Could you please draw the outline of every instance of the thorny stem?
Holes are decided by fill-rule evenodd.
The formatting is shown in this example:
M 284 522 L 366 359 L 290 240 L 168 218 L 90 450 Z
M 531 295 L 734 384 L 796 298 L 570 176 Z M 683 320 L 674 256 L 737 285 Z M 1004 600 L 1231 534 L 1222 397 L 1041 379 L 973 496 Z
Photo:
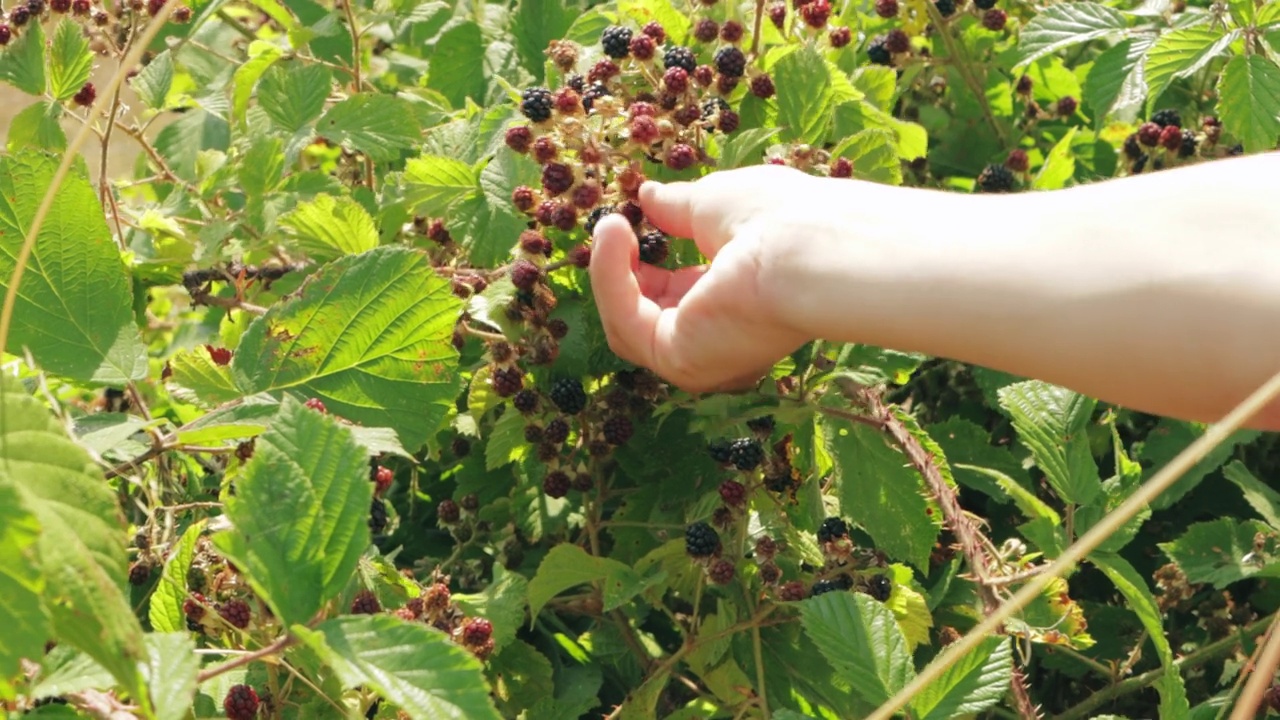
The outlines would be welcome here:
M 1280 615 L 1276 615 L 1268 630 L 1268 637 L 1262 648 L 1260 657 L 1256 665 L 1247 666 L 1242 675 L 1248 675 L 1248 680 L 1244 688 L 1239 701 L 1233 709 L 1230 720 L 1248 720 L 1254 717 L 1263 700 L 1264 695 L 1272 684 L 1277 668 L 1280 664 Z
M 952 37 L 949 26 L 933 2 L 926 2 L 925 5 L 931 21 L 943 42 L 949 57 L 953 59 L 956 68 L 967 86 L 978 102 L 986 120 L 991 126 L 1003 146 L 1007 141 L 1004 130 L 995 117 L 985 94 L 985 89 L 973 73 L 972 64 L 966 49 Z
M 297 643 L 297 639 L 292 636 L 286 634 L 270 644 L 258 650 L 241 655 L 225 663 L 207 669 L 197 674 L 197 684 L 203 683 L 211 679 L 241 667 L 281 652 Z
M 1020 668 L 1015 667 L 1011 675 L 1010 686 L 1019 717 L 1023 720 L 1038 720 L 1042 717 L 1037 706 L 1032 701 L 1027 687 L 1025 675 Z

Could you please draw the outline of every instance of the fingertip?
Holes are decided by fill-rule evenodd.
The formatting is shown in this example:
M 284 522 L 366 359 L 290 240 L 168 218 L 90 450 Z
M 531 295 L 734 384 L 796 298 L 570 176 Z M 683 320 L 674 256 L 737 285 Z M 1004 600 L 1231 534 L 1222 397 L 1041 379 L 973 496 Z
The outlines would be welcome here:
M 686 181 L 663 183 L 655 181 L 646 181 L 641 187 L 639 193 L 640 206 L 649 222 L 668 234 L 683 237 L 693 237 L 693 185 Z

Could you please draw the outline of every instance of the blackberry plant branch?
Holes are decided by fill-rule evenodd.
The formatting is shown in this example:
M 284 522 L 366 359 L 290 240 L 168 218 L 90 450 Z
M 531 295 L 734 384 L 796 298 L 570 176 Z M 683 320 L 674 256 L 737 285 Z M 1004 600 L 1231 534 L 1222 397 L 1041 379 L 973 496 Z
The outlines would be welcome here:
M 1246 667 L 1245 673 L 1248 677 L 1239 701 L 1233 710 L 1229 720 L 1249 720 L 1255 716 L 1263 701 L 1265 695 L 1273 682 L 1277 668 L 1280 667 L 1280 615 L 1277 615 L 1269 627 L 1267 640 L 1262 647 L 1261 654 L 1256 663 Z
M 286 634 L 260 649 L 242 654 L 224 663 L 208 668 L 197 675 L 196 682 L 200 684 L 236 669 L 280 653 L 297 644 L 298 640 L 290 634 Z
M 983 85 L 973 73 L 973 64 L 963 43 L 952 36 L 949 25 L 933 2 L 924 2 L 930 21 L 934 26 L 957 70 L 977 101 L 987 122 L 991 126 L 1002 146 L 1006 145 L 1008 141 L 1003 127 L 996 118 L 987 99 Z

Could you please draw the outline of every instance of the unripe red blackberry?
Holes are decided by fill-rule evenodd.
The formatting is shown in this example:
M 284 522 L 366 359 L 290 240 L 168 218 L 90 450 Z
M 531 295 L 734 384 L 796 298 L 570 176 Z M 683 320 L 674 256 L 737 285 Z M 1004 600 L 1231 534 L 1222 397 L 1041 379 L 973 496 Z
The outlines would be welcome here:
M 746 490 L 745 486 L 734 480 L 727 480 L 722 482 L 718 489 L 719 495 L 726 504 L 730 506 L 740 506 L 746 502 Z
M 632 37 L 629 46 L 630 53 L 633 58 L 638 61 L 646 62 L 650 60 L 654 57 L 657 45 L 654 39 L 646 35 L 642 34 Z
M 570 41 L 560 40 L 553 40 L 548 46 L 546 53 L 556 67 L 563 73 L 569 73 L 575 68 L 579 58 L 580 49 L 577 44 Z
M 175 8 L 170 17 L 176 24 L 186 24 L 190 22 L 192 18 L 192 12 L 191 8 L 185 5 L 180 5 Z
M 714 56 L 714 63 L 717 70 L 721 75 L 732 77 L 740 77 L 745 73 L 746 57 L 742 50 L 735 46 L 730 45 L 718 49 Z
M 665 163 L 667 167 L 677 171 L 687 169 L 696 163 L 697 157 L 695 150 L 689 145 L 682 143 L 675 143 L 668 151 L 665 158 Z
M 679 67 L 683 69 L 688 73 L 693 72 L 696 66 L 696 59 L 694 53 L 687 47 L 673 45 L 665 50 L 663 60 L 664 68 L 669 69 L 675 67 Z
M 564 87 L 557 90 L 553 95 L 553 104 L 556 111 L 563 115 L 574 115 L 578 114 L 583 110 L 580 94 L 572 88 Z
M 394 472 L 389 468 L 380 465 L 375 468 L 372 479 L 376 487 L 376 491 L 379 495 L 385 493 L 392 485 L 394 481 Z
M 185 599 L 182 606 L 182 610 L 185 617 L 190 623 L 197 623 L 202 620 L 206 613 L 207 600 L 203 595 L 197 592 L 193 592 L 190 597 Z
M 642 115 L 631 120 L 629 127 L 629 138 L 639 145 L 646 147 L 657 142 L 662 138 L 657 124 L 652 117 Z M 677 69 L 676 72 L 684 72 Z
M 494 362 L 499 364 L 506 363 L 514 358 L 515 352 L 512 346 L 507 341 L 497 341 L 489 344 L 489 352 Z
M 707 43 L 714 41 L 718 37 L 720 29 L 718 24 L 715 20 L 708 18 L 704 18 L 695 23 L 693 31 L 694 38 L 700 42 Z
M 451 525 L 459 522 L 461 518 L 461 512 L 459 507 L 453 499 L 445 498 L 438 503 L 437 508 L 437 514 L 440 522 L 447 525 Z
M 1070 117 L 1074 115 L 1078 107 L 1078 102 L 1073 96 L 1063 96 L 1058 101 L 1056 105 L 1056 110 L 1058 115 L 1064 117 Z
M 721 74 L 716 77 L 716 91 L 722 95 L 729 95 L 736 89 L 742 77 L 725 75 Z
M 536 230 L 529 229 L 522 231 L 519 237 L 519 244 L 523 252 L 530 255 L 544 255 L 551 246 L 551 244 L 542 233 Z
M 669 254 L 669 241 L 666 235 L 660 231 L 654 230 L 643 234 L 638 238 L 639 244 L 639 258 L 641 262 L 653 265 L 659 265 L 665 261 Z
M 564 232 L 568 232 L 574 229 L 577 223 L 577 211 L 572 205 L 565 203 L 558 203 L 552 210 L 549 224 Z
M 688 71 L 681 67 L 673 67 L 666 70 L 663 76 L 662 82 L 665 90 L 670 93 L 678 95 L 684 93 L 688 88 Z
M 563 418 L 557 417 L 547 423 L 543 433 L 544 441 L 558 445 L 563 443 L 569 438 L 570 428 L 568 422 Z
M 81 17 L 88 16 L 92 10 L 92 5 L 90 0 L 73 0 L 71 8 L 73 14 Z
M 366 589 L 360 591 L 354 598 L 350 607 L 350 614 L 363 614 L 374 615 L 380 613 L 382 609 L 376 595 L 371 591 Z
M 60 14 L 64 14 L 70 12 L 71 8 L 71 0 L 49 0 L 50 9 L 54 12 Z
M 573 186 L 575 179 L 573 169 L 568 164 L 557 162 L 552 162 L 544 165 L 541 177 L 543 188 L 548 197 L 555 197 L 567 191 Z
M 549 335 L 556 340 L 560 340 L 567 336 L 569 330 L 569 326 L 563 319 L 553 318 L 547 322 L 547 330 Z
M 831 6 L 828 0 L 813 0 L 799 7 L 799 13 L 803 21 L 812 28 L 821 29 L 825 27 L 831 14 Z
M 0 46 L 4 46 L 8 44 L 12 38 L 12 31 L 8 24 L 0 23 Z
M 96 89 L 93 83 L 85 83 L 82 87 L 73 97 L 73 101 L 78 105 L 87 107 L 93 104 L 96 98 Z
M 12 9 L 9 14 L 9 22 L 15 27 L 22 27 L 29 21 L 31 13 L 26 7 L 20 5 Z
M 533 214 L 535 220 L 538 224 L 546 226 L 554 226 L 554 214 L 559 205 L 556 201 L 550 200 L 539 203 Z
M 218 609 L 220 617 L 232 626 L 242 630 L 248 628 L 251 620 L 251 610 L 249 605 L 245 601 L 238 599 L 231 599 L 221 605 Z
M 642 27 L 641 32 L 642 34 L 651 38 L 658 44 L 663 44 L 666 39 L 666 35 L 665 30 L 661 24 L 657 21 L 651 21 Z
M 629 201 L 618 205 L 616 211 L 624 216 L 633 227 L 640 225 L 644 219 L 643 211 L 637 203 Z
M 154 17 L 159 14 L 167 3 L 167 0 L 147 0 L 147 11 L 150 16 Z
M 717 127 L 722 133 L 729 134 L 733 133 L 740 126 L 740 116 L 735 112 L 731 110 L 723 110 L 719 115 L 719 121 Z
M 852 163 L 849 159 L 842 157 L 838 157 L 831 163 L 829 171 L 829 176 L 835 178 L 851 178 L 853 174 L 853 167 Z
M 898 0 L 876 0 L 875 5 L 875 12 L 879 17 L 887 19 L 895 17 L 898 15 L 900 8 Z
M 555 498 L 564 498 L 569 492 L 572 485 L 572 481 L 568 474 L 559 470 L 555 470 L 546 475 L 543 482 L 543 491 L 548 497 Z
M 100 10 L 93 13 L 92 18 L 95 25 L 100 27 L 104 27 L 110 23 L 110 16 L 105 12 Z
M 223 703 L 224 713 L 229 720 L 252 720 L 257 716 L 260 700 L 255 690 L 251 686 L 243 684 L 232 685 L 225 697 Z
M 720 27 L 720 38 L 722 41 L 735 44 L 741 41 L 745 33 L 745 28 L 742 23 L 735 20 L 728 20 Z
M 772 585 L 778 582 L 781 578 L 782 573 L 780 568 L 774 562 L 766 562 L 759 567 L 759 576 L 762 582 L 767 585 Z
M 587 403 L 587 397 L 581 381 L 575 378 L 565 377 L 557 380 L 553 383 L 547 395 L 560 411 L 568 415 L 575 415 L 583 411 Z
M 687 105 L 678 109 L 672 116 L 672 120 L 682 126 L 687 126 L 691 125 L 704 117 L 702 110 L 698 107 L 693 105 Z
M 489 620 L 482 618 L 471 618 L 466 621 L 463 626 L 461 632 L 461 637 L 462 641 L 465 645 L 472 646 L 481 645 L 491 638 L 493 630 L 492 624 Z
M 1280 684 L 1272 684 L 1267 690 L 1264 695 L 1264 702 L 1272 711 L 1280 712 Z
M 1147 122 L 1140 126 L 1137 132 L 1138 139 L 1141 144 L 1150 147 L 1155 147 L 1159 145 L 1162 131 L 1161 127 L 1153 122 Z
M 889 31 L 885 36 L 885 48 L 891 53 L 898 54 L 910 52 L 911 47 L 910 37 L 905 31 L 896 28 Z
M 1175 152 L 1181 148 L 1183 137 L 1182 131 L 1179 126 L 1170 124 L 1164 127 L 1159 138 L 1159 145 L 1167 150 Z
M 515 126 L 510 128 L 506 131 L 504 139 L 507 146 L 515 152 L 523 154 L 528 152 L 534 140 L 531 129 L 526 126 Z
M 552 114 L 553 100 L 551 91 L 544 87 L 535 87 L 525 90 L 522 94 L 521 111 L 524 116 L 535 123 L 540 123 L 550 119 Z
M 1007 14 L 1004 10 L 997 8 L 992 8 L 984 11 L 982 18 L 982 25 L 987 29 L 993 31 L 1000 31 L 1004 29 L 1007 22 Z
M 500 397 L 511 397 L 523 388 L 523 373 L 515 366 L 510 368 L 498 368 L 494 370 L 492 377 L 492 383 L 495 393 Z
M 634 430 L 632 423 L 629 418 L 623 415 L 616 415 L 607 419 L 604 424 L 602 429 L 605 440 L 611 445 L 618 446 L 625 444 L 632 437 Z
M 726 559 L 722 558 L 713 562 L 708 569 L 708 577 L 712 583 L 719 585 L 725 585 L 730 583 L 734 579 L 736 571 L 734 563 Z
M 318 398 L 313 398 L 308 399 L 304 404 L 307 408 L 314 410 L 323 414 L 327 412 L 326 408 L 323 402 Z
M 852 34 L 850 29 L 846 26 L 838 26 L 831 29 L 828 34 L 828 41 L 832 48 L 839 49 L 848 46 L 852 39 Z
M 575 187 L 571 197 L 571 201 L 574 206 L 583 210 L 589 210 L 595 207 L 600 200 L 602 195 L 602 190 L 598 182 L 593 179 L 589 179 Z
M 774 84 L 770 75 L 762 73 L 755 76 L 751 79 L 749 88 L 751 93 L 755 96 L 762 99 L 768 99 L 774 96 L 776 92 Z
M 512 201 L 517 210 L 521 212 L 527 212 L 533 208 L 537 203 L 538 199 L 535 191 L 531 188 L 527 186 L 517 186 L 512 193 Z
M 1024 149 L 1016 148 L 1010 152 L 1005 161 L 1005 166 L 1014 172 L 1023 173 L 1029 169 L 1029 158 L 1027 153 Z
M 458 501 L 461 509 L 469 513 L 475 513 L 479 508 L 479 497 L 474 493 L 469 493 L 464 495 Z
M 643 101 L 634 101 L 627 109 L 627 115 L 629 119 L 633 119 L 644 116 L 645 117 L 656 118 L 658 114 L 658 110 L 651 102 Z
M 575 266 L 582 269 L 586 269 L 590 266 L 591 256 L 591 247 L 585 244 L 581 244 L 576 246 L 569 251 L 568 258 L 569 262 Z
M 721 549 L 721 542 L 718 533 L 706 522 L 699 521 L 687 526 L 685 534 L 686 552 L 691 556 L 697 558 L 711 557 Z
M 615 25 L 604 28 L 601 37 L 601 44 L 605 55 L 615 59 L 619 59 L 627 57 L 629 53 L 629 45 L 633 34 L 630 28 Z
M 601 84 L 620 74 L 620 69 L 612 60 L 606 59 L 600 59 L 588 72 L 587 79 L 590 83 L 597 84 Z
M 776 541 L 769 535 L 763 535 L 755 542 L 755 555 L 763 561 L 771 561 L 776 555 L 778 551 L 778 546 Z
M 532 290 L 541 277 L 541 270 L 533 263 L 524 259 L 518 259 L 511 265 L 510 276 L 513 284 L 518 290 L 528 291 Z
M 786 15 L 786 4 L 782 2 L 776 2 L 769 5 L 766 10 L 768 16 L 770 21 L 777 29 L 781 30 L 784 28 Z
M 976 181 L 976 189 L 981 192 L 991 193 L 1010 192 L 1014 187 L 1016 180 L 1011 170 L 1002 164 L 988 164 L 979 175 Z

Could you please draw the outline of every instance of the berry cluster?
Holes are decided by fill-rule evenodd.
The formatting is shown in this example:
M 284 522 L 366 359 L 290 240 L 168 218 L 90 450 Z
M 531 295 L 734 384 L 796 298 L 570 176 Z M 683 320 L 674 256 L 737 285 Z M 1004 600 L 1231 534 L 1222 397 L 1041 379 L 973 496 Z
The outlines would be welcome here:
M 1176 109 L 1166 108 L 1155 112 L 1132 133 L 1125 138 L 1122 144 L 1122 152 L 1130 174 L 1138 174 L 1148 170 L 1159 170 L 1171 164 L 1192 160 L 1216 146 L 1221 135 L 1221 124 L 1216 117 L 1208 116 L 1202 120 L 1200 132 L 1184 127 L 1181 115 Z
M 389 613 L 407 622 L 423 622 L 444 632 L 456 643 L 470 651 L 483 662 L 494 652 L 493 627 L 489 620 L 481 617 L 470 617 L 454 602 L 448 585 L 449 579 L 437 574 L 425 586 L 419 585 L 418 595 L 409 599 L 403 606 Z

